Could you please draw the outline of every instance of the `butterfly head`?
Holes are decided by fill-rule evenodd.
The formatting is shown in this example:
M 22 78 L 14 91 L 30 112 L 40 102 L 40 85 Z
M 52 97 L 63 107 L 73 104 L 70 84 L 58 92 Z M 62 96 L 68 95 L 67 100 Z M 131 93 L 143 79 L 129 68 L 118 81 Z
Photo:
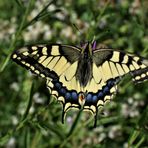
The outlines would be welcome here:
M 92 44 L 89 42 L 85 43 L 82 47 L 82 54 L 87 55 L 87 56 L 90 55 L 91 56 L 93 52 L 93 48 L 94 44 Z
M 90 53 L 91 56 L 92 54 L 92 53 L 96 48 L 97 44 L 95 40 L 94 40 L 90 43 L 91 42 L 87 42 L 83 43 L 85 42 L 81 43 L 82 53 L 86 52 Z

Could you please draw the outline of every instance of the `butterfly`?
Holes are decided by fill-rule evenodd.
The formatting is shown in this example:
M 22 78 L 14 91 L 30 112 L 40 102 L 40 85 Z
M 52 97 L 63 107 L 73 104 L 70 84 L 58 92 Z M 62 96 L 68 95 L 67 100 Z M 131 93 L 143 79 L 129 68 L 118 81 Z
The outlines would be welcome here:
M 14 51 L 11 57 L 16 63 L 24 67 L 34 73 L 46 79 L 46 83 L 49 90 L 50 94 L 54 95 L 58 100 L 62 102 L 63 106 L 62 117 L 62 122 L 64 123 L 65 114 L 70 108 L 74 108 L 81 109 L 92 112 L 94 116 L 94 126 L 98 125 L 97 124 L 97 117 L 98 109 L 104 106 L 105 103 L 111 100 L 117 91 L 117 86 L 120 81 L 126 74 L 130 74 L 135 82 L 141 82 L 148 79 L 148 60 L 132 54 L 108 48 L 96 48 L 96 41 L 92 42 L 93 43 L 88 42 L 80 47 L 68 45 L 56 44 L 43 45 L 27 46 Z

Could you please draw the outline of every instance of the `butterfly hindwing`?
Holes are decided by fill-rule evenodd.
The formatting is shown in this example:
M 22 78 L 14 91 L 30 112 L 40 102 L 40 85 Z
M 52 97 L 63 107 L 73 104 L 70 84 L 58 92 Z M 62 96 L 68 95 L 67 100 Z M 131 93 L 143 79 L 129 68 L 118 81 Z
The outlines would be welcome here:
M 96 126 L 97 122 L 97 118 L 98 108 L 105 106 L 103 105 L 105 104 L 111 100 L 112 100 L 113 96 L 116 94 L 117 90 L 117 85 L 119 81 L 119 78 L 115 78 L 117 79 L 109 79 L 104 86 L 103 86 L 99 89 L 98 89 L 96 93 L 91 92 L 87 92 L 89 93 L 87 94 L 85 99 L 84 110 L 89 111 L 91 111 L 93 114 L 95 118 L 95 121 L 94 126 Z
M 78 91 L 74 90 L 69 91 L 71 90 L 69 90 L 64 86 L 63 85 L 60 81 L 59 83 L 59 80 L 47 80 L 47 85 L 49 90 L 52 95 L 56 97 L 58 101 L 62 102 L 63 106 L 62 120 L 63 124 L 64 122 L 65 113 L 71 108 L 75 108 L 80 109 L 81 107 L 81 105 L 79 101 L 80 94 L 76 92 Z

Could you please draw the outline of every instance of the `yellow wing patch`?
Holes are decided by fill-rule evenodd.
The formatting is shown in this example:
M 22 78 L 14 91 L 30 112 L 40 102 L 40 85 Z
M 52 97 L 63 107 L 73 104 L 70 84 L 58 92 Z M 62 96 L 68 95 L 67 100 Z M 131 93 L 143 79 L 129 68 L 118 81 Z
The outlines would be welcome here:
M 57 45 L 53 45 L 51 51 L 51 55 L 56 56 L 60 55 L 59 48 L 59 46 Z
M 67 80 L 68 81 L 69 81 L 73 78 L 76 73 L 76 72 L 78 65 L 78 61 L 77 61 L 70 66 L 69 67 L 64 73 L 64 75 Z
M 108 61 L 107 61 L 103 63 L 102 65 L 102 69 L 105 79 L 105 83 L 108 79 L 112 78 L 112 75 L 110 67 Z

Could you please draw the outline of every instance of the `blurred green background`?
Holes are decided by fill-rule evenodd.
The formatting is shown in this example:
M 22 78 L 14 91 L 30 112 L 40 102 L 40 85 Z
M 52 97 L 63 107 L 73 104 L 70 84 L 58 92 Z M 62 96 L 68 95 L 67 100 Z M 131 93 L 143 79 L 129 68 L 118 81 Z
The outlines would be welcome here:
M 98 116 L 98 123 L 96 129 L 92 128 L 93 124 L 93 117 L 89 112 L 84 112 L 79 116 L 78 111 L 72 110 L 68 112 L 65 120 L 65 124 L 61 124 L 61 117 L 62 107 L 60 103 L 50 96 L 45 84 L 45 80 L 38 78 L 9 59 L 12 52 L 16 49 L 27 44 L 54 43 L 60 43 L 74 45 L 79 45 L 81 41 L 92 41 L 95 36 L 98 44 L 104 44 L 110 47 L 137 54 L 148 59 L 148 0 L 109 0 L 79 0 L 75 1 L 69 0 L 55 0 L 51 1 L 47 0 L 6 0 L 4 1 L 0 0 L 0 147 L 15 148 L 15 147 L 42 148 L 50 147 L 79 148 L 106 148 L 110 147 L 117 148 L 136 148 L 140 147 L 144 148 L 148 147 L 148 82 L 136 85 L 133 84 L 129 76 L 125 77 L 119 86 L 119 92 L 112 102 L 106 105 Z

